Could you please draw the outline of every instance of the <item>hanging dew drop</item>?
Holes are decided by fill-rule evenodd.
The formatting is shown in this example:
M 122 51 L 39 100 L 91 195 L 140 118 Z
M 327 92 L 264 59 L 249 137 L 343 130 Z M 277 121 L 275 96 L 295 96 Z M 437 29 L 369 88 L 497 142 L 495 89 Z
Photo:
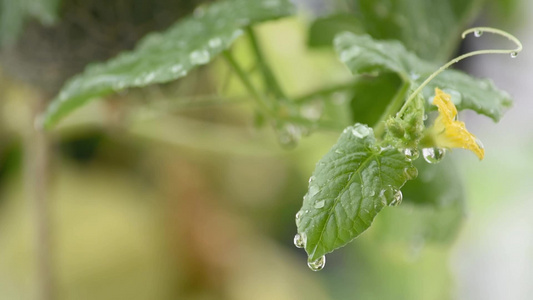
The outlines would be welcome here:
M 283 126 L 279 131 L 278 136 L 279 141 L 281 145 L 287 148 L 292 148 L 296 147 L 302 135 L 301 128 L 293 124 L 289 123 Z
M 321 256 L 321 257 L 314 261 L 308 261 L 308 264 L 309 268 L 313 271 L 319 271 L 323 269 L 325 265 L 326 261 L 326 257 L 325 256 Z
M 299 221 L 302 215 L 302 211 L 298 211 L 295 217 L 297 223 Z
M 431 164 L 435 164 L 438 163 L 444 158 L 446 151 L 445 149 L 441 148 L 431 147 L 433 148 L 426 148 L 422 149 L 423 156 L 425 161 Z
M 304 248 L 306 243 L 306 237 L 305 233 L 301 233 L 303 234 L 297 234 L 294 236 L 294 240 L 293 240 L 295 247 L 300 248 Z
M 481 30 L 478 30 L 474 31 L 474 36 L 477 37 L 481 37 L 483 35 L 483 31 Z
M 406 176 L 409 180 L 413 180 L 413 179 L 417 178 L 418 174 L 418 170 L 417 168 L 413 166 L 414 167 L 409 167 L 404 170 L 404 172 Z
M 395 189 L 394 192 L 393 199 L 390 203 L 389 205 L 392 206 L 397 206 L 401 204 L 403 199 L 403 195 L 401 191 Z
M 511 58 L 516 58 L 518 55 L 518 53 L 516 52 L 511 52 L 510 54 Z
M 417 149 L 406 148 L 403 152 L 407 160 L 412 161 L 418 159 L 419 155 L 419 153 Z
M 322 102 L 316 101 L 316 102 L 305 105 L 300 108 L 300 112 L 302 116 L 311 121 L 317 121 L 321 118 L 322 114 L 323 108 Z

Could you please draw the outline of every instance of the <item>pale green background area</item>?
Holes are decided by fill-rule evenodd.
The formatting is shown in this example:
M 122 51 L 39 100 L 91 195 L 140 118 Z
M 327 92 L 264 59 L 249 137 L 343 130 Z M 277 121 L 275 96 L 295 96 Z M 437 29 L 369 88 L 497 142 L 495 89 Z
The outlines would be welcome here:
M 472 58 L 467 65 L 473 74 L 492 78 L 499 87 L 510 92 L 515 100 L 514 105 L 500 122 L 496 124 L 470 113 L 464 115 L 470 122 L 469 128 L 483 141 L 486 151 L 485 159 L 480 163 L 464 155 L 463 175 L 467 179 L 469 216 L 459 239 L 453 251 L 451 263 L 460 299 L 531 299 L 533 295 L 533 222 L 531 215 L 533 211 L 533 155 L 531 150 L 533 146 L 533 120 L 531 116 L 533 109 L 531 80 L 533 63 L 531 52 L 533 40 L 530 29 L 533 24 L 531 20 L 533 13 L 533 3 L 525 1 L 521 3 L 521 24 L 513 29 L 514 34 L 521 39 L 525 50 L 515 60 L 505 56 L 487 56 Z M 506 40 L 488 38 L 476 39 L 471 47 L 486 48 L 492 45 L 507 46 Z

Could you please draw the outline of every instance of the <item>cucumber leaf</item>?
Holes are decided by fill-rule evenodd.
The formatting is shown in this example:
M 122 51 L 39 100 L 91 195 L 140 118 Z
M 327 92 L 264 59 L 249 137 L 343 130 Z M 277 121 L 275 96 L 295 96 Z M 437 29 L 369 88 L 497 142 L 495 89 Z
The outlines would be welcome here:
M 346 32 L 338 35 L 335 40 L 335 48 L 342 62 L 346 64 L 353 74 L 389 72 L 397 73 L 402 80 L 414 86 L 420 85 L 427 77 L 439 68 L 439 66 L 419 58 L 413 53 L 408 51 L 400 42 L 392 40 L 388 41 L 379 41 L 372 38 L 368 35 L 358 35 Z M 458 110 L 470 109 L 491 118 L 496 122 L 500 120 L 505 110 L 511 106 L 511 100 L 509 95 L 496 87 L 490 79 L 477 79 L 457 70 L 446 70 L 429 83 L 423 90 L 423 94 L 429 102 L 429 96 L 434 94 L 434 88 L 438 87 L 453 95 L 458 99 L 456 106 Z
M 43 120 L 45 127 L 50 127 L 73 110 L 81 106 L 90 100 L 132 87 L 141 87 L 152 84 L 169 82 L 185 76 L 189 71 L 198 66 L 206 64 L 223 51 L 229 48 L 232 44 L 243 32 L 243 28 L 259 22 L 278 18 L 292 14 L 295 8 L 289 0 L 227 0 L 214 3 L 207 7 L 197 10 L 194 15 L 178 22 L 163 33 L 152 33 L 141 40 L 132 52 L 124 52 L 115 58 L 103 63 L 98 63 L 88 66 L 83 73 L 76 76 L 66 83 L 58 95 L 48 107 Z
M 376 143 L 373 130 L 365 125 L 358 124 L 346 128 L 335 145 L 318 163 L 309 184 L 308 192 L 304 198 L 303 205 L 296 219 L 299 234 L 305 238 L 304 246 L 311 262 L 334 250 L 345 245 L 369 228 L 376 215 L 387 205 L 397 204 L 402 192 L 398 191 L 410 177 L 408 171 L 412 166 L 405 156 L 396 149 L 391 147 L 381 149 Z

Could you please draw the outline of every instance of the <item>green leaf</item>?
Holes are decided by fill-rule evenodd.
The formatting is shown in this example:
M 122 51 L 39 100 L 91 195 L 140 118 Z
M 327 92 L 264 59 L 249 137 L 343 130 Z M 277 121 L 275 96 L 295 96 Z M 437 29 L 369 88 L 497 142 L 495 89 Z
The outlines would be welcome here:
M 393 99 L 401 85 L 401 80 L 395 73 L 384 73 L 377 76 L 361 76 L 356 83 L 354 87 L 354 94 L 350 103 L 353 120 L 352 124 L 356 122 L 367 124 L 371 126 L 377 123 L 390 101 Z
M 294 12 L 294 7 L 289 0 L 229 0 L 217 2 L 201 10 L 197 10 L 195 14 L 177 23 L 163 33 L 152 33 L 141 40 L 133 51 L 123 53 L 108 62 L 91 65 L 81 74 L 73 78 L 64 86 L 56 99 L 50 104 L 44 117 L 44 126 L 49 127 L 76 108 L 94 98 L 99 97 L 131 87 L 141 87 L 151 84 L 168 82 L 184 76 L 193 68 L 207 63 L 224 50 L 228 49 L 235 40 L 243 33 L 242 29 L 255 23 L 278 18 L 289 15 Z
M 335 14 L 315 20 L 311 25 L 309 30 L 308 45 L 311 47 L 332 47 L 334 38 L 339 33 L 347 31 L 362 34 L 364 31 L 360 22 L 353 14 Z
M 376 145 L 373 130 L 365 125 L 358 124 L 346 128 L 335 145 L 318 163 L 309 184 L 309 189 L 304 198 L 303 204 L 296 221 L 299 234 L 305 237 L 305 249 L 311 262 L 328 253 L 345 245 L 367 229 L 371 224 L 377 214 L 387 205 L 393 204 L 400 189 L 409 178 L 407 170 L 412 166 L 402 153 L 395 149 L 390 147 L 382 149 Z
M 431 74 L 440 67 L 422 59 L 407 50 L 399 41 L 377 41 L 366 35 L 357 35 L 350 33 L 342 33 L 335 38 L 335 47 L 342 62 L 346 64 L 353 74 L 388 72 L 396 72 L 404 82 L 408 82 L 413 86 L 419 85 Z M 511 99 L 507 93 L 496 88 L 491 80 L 474 78 L 462 72 L 454 70 L 446 70 L 429 83 L 423 90 L 423 95 L 429 100 L 434 93 L 434 88 L 438 87 L 452 94 L 456 94 L 460 100 L 456 105 L 459 110 L 470 109 L 487 116 L 498 122 L 505 111 L 511 104 Z
M 471 23 L 480 9 L 481 0 L 454 0 L 438 1 L 416 0 L 351 0 L 354 4 L 354 13 L 360 20 L 366 32 L 376 39 L 395 39 L 401 41 L 409 50 L 414 52 L 421 58 L 436 62 L 442 62 L 448 59 L 456 49 L 460 40 L 459 36 L 464 27 Z
M 451 157 L 446 157 L 443 161 L 438 164 L 428 164 L 423 159 L 419 159 L 414 163 L 419 172 L 418 177 L 414 180 L 410 181 L 403 187 L 404 203 L 414 204 L 424 211 L 421 228 L 424 238 L 438 242 L 447 242 L 453 240 L 459 230 L 465 215 L 465 193 L 461 178 L 456 165 Z
M 32 16 L 38 19 L 42 23 L 46 25 L 53 23 L 56 19 L 60 0 L 0 0 L 0 43 L 2 46 L 10 44 L 14 42 L 20 33 L 23 27 L 25 21 L 28 16 Z
M 412 203 L 418 205 L 424 205 L 436 207 L 444 207 L 456 202 L 461 203 L 465 201 L 465 193 L 461 178 L 456 165 L 452 157 L 445 157 L 442 162 L 435 164 L 429 164 L 421 158 L 415 161 L 414 165 L 419 171 L 418 177 L 414 180 L 408 182 L 403 188 L 404 200 L 405 203 Z
M 27 0 L 27 7 L 28 13 L 38 19 L 43 24 L 47 25 L 51 24 L 57 20 L 58 9 L 61 2 L 61 0 Z

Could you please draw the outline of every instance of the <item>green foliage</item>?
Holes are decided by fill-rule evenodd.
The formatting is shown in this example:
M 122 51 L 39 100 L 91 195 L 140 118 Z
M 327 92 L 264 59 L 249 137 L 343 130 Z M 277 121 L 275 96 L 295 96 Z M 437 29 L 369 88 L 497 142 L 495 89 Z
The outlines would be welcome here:
M 353 10 L 355 14 L 362 23 L 366 32 L 376 39 L 392 39 L 399 40 L 406 48 L 415 53 L 420 57 L 427 60 L 441 62 L 448 59 L 455 49 L 459 40 L 459 34 L 466 25 L 471 22 L 475 12 L 482 1 L 478 0 L 452 0 L 448 1 L 432 0 L 396 0 L 386 1 L 360 0 L 356 1 L 352 0 L 354 4 Z
M 438 242 L 449 242 L 455 237 L 465 216 L 465 191 L 456 165 L 453 159 L 448 159 L 436 165 L 430 165 L 419 159 L 414 164 L 419 171 L 418 178 L 408 182 L 402 189 L 404 196 L 404 202 L 416 205 L 421 209 L 425 211 L 423 219 L 424 226 L 418 226 L 422 229 L 423 238 Z
M 384 73 L 377 76 L 361 76 L 357 81 L 354 87 L 354 94 L 350 103 L 353 121 L 374 126 L 379 120 L 387 106 L 396 94 L 402 83 L 400 78 L 395 73 Z
M 304 199 L 303 205 L 297 218 L 298 232 L 304 236 L 306 250 L 310 261 L 314 261 L 337 248 L 344 246 L 368 228 L 377 214 L 387 205 L 399 204 L 401 195 L 398 191 L 409 178 L 409 170 L 412 165 L 403 154 L 394 148 L 380 148 L 374 136 L 373 130 L 365 125 L 358 124 L 346 128 L 335 145 L 318 163 L 309 184 L 309 190 Z
M 316 20 L 311 26 L 308 42 L 310 47 L 333 45 L 340 59 L 356 77 L 353 82 L 322 90 L 294 100 L 283 92 L 251 26 L 258 23 L 291 15 L 295 9 L 289 0 L 225 0 L 197 9 L 193 15 L 178 22 L 165 32 L 151 34 L 141 40 L 133 51 L 123 53 L 108 62 L 89 65 L 83 73 L 71 79 L 49 106 L 44 116 L 44 126 L 50 127 L 73 110 L 93 99 L 129 88 L 173 81 L 187 75 L 192 69 L 208 63 L 223 52 L 234 73 L 257 103 L 257 124 L 268 123 L 273 125 L 284 145 L 296 145 L 300 137 L 316 129 L 344 127 L 350 121 L 356 125 L 346 127 L 337 142 L 317 164 L 296 220 L 298 231 L 296 243 L 305 248 L 310 263 L 319 269 L 324 255 L 348 243 L 369 228 L 377 214 L 385 207 L 401 204 L 402 198 L 401 189 L 407 181 L 418 178 L 405 186 L 406 201 L 417 206 L 421 214 L 405 223 L 424 228 L 423 237 L 440 241 L 452 239 L 464 215 L 464 193 L 455 168 L 449 163 L 434 166 L 423 163 L 421 159 L 414 163 L 423 138 L 428 136 L 425 120 L 432 107 L 429 103 L 436 87 L 450 94 L 458 110 L 470 109 L 498 121 L 511 103 L 509 95 L 495 87 L 491 80 L 474 78 L 460 71 L 446 70 L 441 73 L 437 63 L 448 57 L 455 50 L 462 25 L 471 19 L 471 13 L 480 3 L 476 0 L 425 1 L 421 0 L 357 1 L 353 12 L 337 14 Z M 255 70 L 261 75 L 262 88 L 256 88 L 257 81 L 249 71 L 241 67 L 240 57 L 228 51 L 236 39 L 246 30 L 249 38 Z M 457 147 L 461 147 L 461 136 L 451 136 L 458 140 Z M 339 94 L 343 101 L 334 101 Z M 429 82 L 433 74 L 440 74 Z
M 407 148 L 416 149 L 423 136 L 423 132 L 425 128 L 424 123 L 425 113 L 423 96 L 417 95 L 414 100 L 407 104 L 405 110 L 402 114 L 398 114 L 393 117 L 391 116 L 386 122 L 385 129 L 386 127 L 386 136 L 384 140 L 398 148 L 403 149 Z
M 24 23 L 28 16 L 34 17 L 44 24 L 51 24 L 56 20 L 58 8 L 61 0 L 19 0 L 15 1 L 11 0 L 0 0 L 0 45 L 7 45 L 14 42 L 23 28 Z
M 335 36 L 339 33 L 347 31 L 360 34 L 365 32 L 363 29 L 359 19 L 355 18 L 353 14 L 336 14 L 317 19 L 311 25 L 309 31 L 308 43 L 310 47 L 331 47 Z
M 49 107 L 45 116 L 44 125 L 49 127 L 74 109 L 81 106 L 89 100 L 132 87 L 140 87 L 152 84 L 168 82 L 182 77 L 195 67 L 206 64 L 223 51 L 229 48 L 232 44 L 243 32 L 244 28 L 258 22 L 279 18 L 291 14 L 295 7 L 287 0 L 264 0 L 258 1 L 236 0 L 229 0 L 215 3 L 203 9 L 197 10 L 194 16 L 182 20 L 163 33 L 153 33 L 142 39 L 133 52 L 124 52 L 117 57 L 105 63 L 91 65 L 81 74 L 71 79 L 63 88 L 58 96 Z
M 453 0 L 449 1 L 423 0 L 392 0 L 386 1 L 364 0 L 349 0 L 350 13 L 346 13 L 345 8 L 328 16 L 319 18 L 313 22 L 310 31 L 310 46 L 326 46 L 326 41 L 332 41 L 335 35 L 344 31 L 348 31 L 360 34 L 367 33 L 376 39 L 390 39 L 399 40 L 409 50 L 415 53 L 420 57 L 430 61 L 441 62 L 449 58 L 457 46 L 459 39 L 459 34 L 464 27 L 472 21 L 481 4 L 482 0 Z
M 419 58 L 414 54 L 406 50 L 404 46 L 398 41 L 377 41 L 366 35 L 357 35 L 349 33 L 345 33 L 338 36 L 335 41 L 335 46 L 340 58 L 354 74 L 381 72 L 395 72 L 401 77 L 403 81 L 413 86 L 417 86 L 439 67 Z M 494 121 L 498 121 L 503 115 L 504 111 L 511 105 L 511 100 L 508 94 L 496 88 L 490 79 L 476 79 L 462 72 L 454 70 L 446 70 L 426 86 L 422 92 L 428 99 L 433 93 L 434 88 L 438 87 L 459 98 L 456 105 L 459 110 L 471 109 L 481 114 L 491 117 Z

